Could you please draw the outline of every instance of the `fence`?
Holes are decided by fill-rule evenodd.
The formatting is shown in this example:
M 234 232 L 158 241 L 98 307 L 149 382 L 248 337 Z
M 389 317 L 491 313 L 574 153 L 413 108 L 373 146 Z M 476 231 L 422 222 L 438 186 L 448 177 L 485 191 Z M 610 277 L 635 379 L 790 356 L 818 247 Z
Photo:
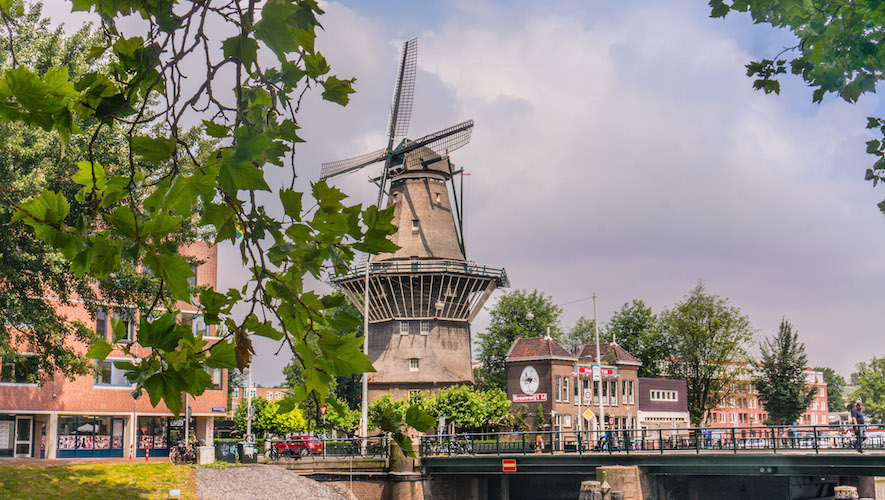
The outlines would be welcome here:
M 554 431 L 452 434 L 423 436 L 418 450 L 421 457 L 488 454 L 571 453 L 575 454 L 596 453 L 665 453 L 669 451 L 694 451 L 698 453 L 708 450 L 738 453 L 764 450 L 773 452 L 800 451 L 819 453 L 823 451 L 848 450 L 885 449 L 885 425 L 850 426 L 797 425 L 730 428 L 693 428 L 625 429 L 605 431 Z

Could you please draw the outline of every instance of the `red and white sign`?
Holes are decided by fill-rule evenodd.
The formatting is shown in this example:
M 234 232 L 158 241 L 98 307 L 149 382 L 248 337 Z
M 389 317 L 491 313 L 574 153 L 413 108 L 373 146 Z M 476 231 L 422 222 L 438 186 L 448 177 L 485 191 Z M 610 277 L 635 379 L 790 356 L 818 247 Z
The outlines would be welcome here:
M 502 472 L 516 472 L 516 459 L 502 459 Z
M 547 401 L 547 393 L 540 393 L 538 394 L 514 394 L 512 397 L 513 402 L 543 402 Z
M 322 406 L 320 406 L 319 409 L 320 416 L 325 416 L 326 412 L 327 412 L 328 406 L 324 405 Z
M 593 396 L 593 392 L 589 389 L 585 389 L 583 392 L 584 401 L 589 401 L 591 400 Z
M 600 370 L 602 375 L 617 375 L 617 367 L 611 366 L 603 365 Z M 584 365 L 582 366 L 578 366 L 577 369 L 578 373 L 583 374 L 593 374 L 593 365 Z

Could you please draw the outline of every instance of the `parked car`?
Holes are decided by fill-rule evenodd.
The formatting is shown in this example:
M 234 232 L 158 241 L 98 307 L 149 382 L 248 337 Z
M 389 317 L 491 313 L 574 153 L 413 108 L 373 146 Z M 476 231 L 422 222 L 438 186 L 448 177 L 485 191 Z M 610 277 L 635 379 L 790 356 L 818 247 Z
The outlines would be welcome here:
M 314 436 L 304 435 L 290 435 L 283 441 L 275 442 L 273 445 L 277 455 L 282 457 L 295 458 L 310 455 L 322 454 L 323 450 L 323 445 L 321 440 Z

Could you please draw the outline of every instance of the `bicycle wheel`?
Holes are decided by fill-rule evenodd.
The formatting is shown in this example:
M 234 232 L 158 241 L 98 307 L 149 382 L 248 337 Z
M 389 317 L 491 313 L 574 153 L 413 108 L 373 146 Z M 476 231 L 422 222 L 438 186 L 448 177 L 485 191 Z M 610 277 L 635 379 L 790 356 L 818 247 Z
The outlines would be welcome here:
M 169 455 L 170 462 L 175 465 L 179 465 L 183 463 L 182 455 L 179 449 L 174 448 Z

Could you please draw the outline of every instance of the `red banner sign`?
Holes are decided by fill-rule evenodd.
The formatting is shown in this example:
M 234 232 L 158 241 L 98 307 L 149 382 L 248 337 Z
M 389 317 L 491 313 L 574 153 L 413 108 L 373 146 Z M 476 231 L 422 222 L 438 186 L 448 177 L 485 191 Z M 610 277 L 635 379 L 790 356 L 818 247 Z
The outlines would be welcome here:
M 513 402 L 543 402 L 547 401 L 547 393 L 541 393 L 539 394 L 514 394 L 512 397 Z
M 516 472 L 516 459 L 502 459 L 502 472 Z

